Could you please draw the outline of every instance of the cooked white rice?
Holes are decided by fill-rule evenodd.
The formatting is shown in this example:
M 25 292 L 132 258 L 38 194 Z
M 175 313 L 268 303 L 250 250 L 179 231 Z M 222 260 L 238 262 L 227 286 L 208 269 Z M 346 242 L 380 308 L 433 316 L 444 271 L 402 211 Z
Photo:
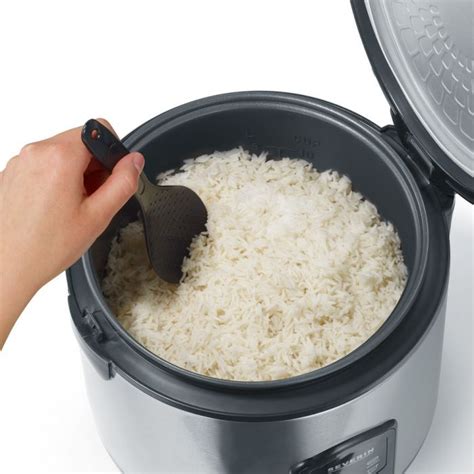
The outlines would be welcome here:
M 102 289 L 122 325 L 142 345 L 173 364 L 207 376 L 233 380 L 260 381 L 287 378 L 323 367 L 345 356 L 372 336 L 392 312 L 406 284 L 407 274 L 400 247 L 400 240 L 392 225 L 381 220 L 374 205 L 352 190 L 350 179 L 330 170 L 319 174 L 307 161 L 297 159 L 267 160 L 265 155 L 256 156 L 239 149 L 189 159 L 178 174 L 166 173 L 158 177 L 160 184 L 185 185 L 197 192 L 208 209 L 208 235 L 201 234 L 193 241 L 189 258 L 183 263 L 184 279 L 179 285 L 170 285 L 158 279 L 148 263 L 141 223 L 130 223 L 113 242 Z

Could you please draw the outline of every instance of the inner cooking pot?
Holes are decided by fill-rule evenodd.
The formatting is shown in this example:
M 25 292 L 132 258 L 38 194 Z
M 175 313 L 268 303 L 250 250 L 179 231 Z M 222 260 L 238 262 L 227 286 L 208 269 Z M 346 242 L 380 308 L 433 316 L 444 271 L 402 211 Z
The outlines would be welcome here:
M 153 181 L 161 171 L 179 168 L 185 159 L 216 151 L 224 151 L 240 146 L 254 153 L 268 152 L 269 158 L 278 159 L 284 157 L 302 158 L 310 162 L 320 171 L 331 169 L 346 175 L 352 180 L 353 188 L 375 204 L 382 217 L 394 224 L 401 238 L 403 254 L 409 273 L 407 286 L 395 310 L 375 335 L 347 356 L 321 369 L 287 379 L 267 382 L 247 382 L 225 381 L 200 375 L 175 366 L 153 354 L 128 335 L 115 318 L 100 292 L 99 288 L 112 239 L 124 225 L 137 218 L 138 204 L 132 199 L 113 220 L 108 228 L 89 250 L 88 260 L 97 292 L 106 317 L 123 339 L 137 351 L 153 362 L 183 376 L 207 383 L 260 388 L 280 384 L 290 384 L 316 378 L 348 365 L 369 352 L 383 341 L 398 325 L 409 309 L 416 295 L 423 277 L 428 245 L 426 216 L 417 183 L 399 155 L 377 127 L 354 113 L 325 102 L 292 94 L 254 92 L 230 94 L 199 100 L 174 109 L 151 120 L 127 136 L 123 141 L 129 149 L 141 151 L 146 159 L 145 173 Z

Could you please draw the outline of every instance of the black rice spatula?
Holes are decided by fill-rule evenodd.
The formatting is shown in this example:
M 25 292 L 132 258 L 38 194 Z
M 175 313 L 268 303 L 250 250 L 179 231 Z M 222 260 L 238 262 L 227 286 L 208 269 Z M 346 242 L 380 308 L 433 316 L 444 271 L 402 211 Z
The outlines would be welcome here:
M 142 172 L 139 178 L 139 185 L 135 196 L 141 208 L 141 215 L 145 231 L 146 245 L 150 262 L 157 275 L 167 282 L 178 283 L 182 275 L 181 266 L 194 236 L 206 230 L 207 216 L 207 209 L 197 194 L 189 188 L 182 186 L 161 186 L 152 184 Z M 130 152 L 117 137 L 106 127 L 97 120 L 91 119 L 84 126 L 82 132 L 82 141 L 94 157 L 107 169 L 111 171 L 119 160 Z

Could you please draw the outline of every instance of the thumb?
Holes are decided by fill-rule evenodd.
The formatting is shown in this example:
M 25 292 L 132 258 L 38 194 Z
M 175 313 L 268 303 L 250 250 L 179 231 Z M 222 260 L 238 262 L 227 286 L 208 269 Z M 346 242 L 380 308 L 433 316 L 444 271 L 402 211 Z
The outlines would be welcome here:
M 137 190 L 139 176 L 144 166 L 144 158 L 142 154 L 137 152 L 132 152 L 120 160 L 115 166 L 111 174 L 103 184 L 91 195 L 85 200 L 84 204 L 86 208 L 86 212 L 90 218 L 95 220 L 97 225 L 104 229 L 107 226 L 113 217 Z

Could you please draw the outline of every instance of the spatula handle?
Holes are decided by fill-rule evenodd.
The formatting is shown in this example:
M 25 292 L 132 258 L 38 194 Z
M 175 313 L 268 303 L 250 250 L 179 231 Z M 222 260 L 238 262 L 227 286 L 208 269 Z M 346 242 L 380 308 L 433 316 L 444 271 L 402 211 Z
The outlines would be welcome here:
M 111 171 L 120 159 L 130 153 L 128 149 L 123 144 L 108 128 L 95 119 L 90 119 L 84 125 L 81 136 L 83 142 L 94 157 L 106 168 Z
M 81 137 L 83 142 L 92 155 L 107 169 L 111 171 L 120 159 L 130 153 L 123 143 L 105 126 L 95 119 L 91 119 L 87 121 L 82 130 Z M 139 201 L 140 205 L 144 206 L 145 200 L 145 193 L 152 185 L 149 181 L 143 171 L 139 176 L 137 193 L 135 195 Z

